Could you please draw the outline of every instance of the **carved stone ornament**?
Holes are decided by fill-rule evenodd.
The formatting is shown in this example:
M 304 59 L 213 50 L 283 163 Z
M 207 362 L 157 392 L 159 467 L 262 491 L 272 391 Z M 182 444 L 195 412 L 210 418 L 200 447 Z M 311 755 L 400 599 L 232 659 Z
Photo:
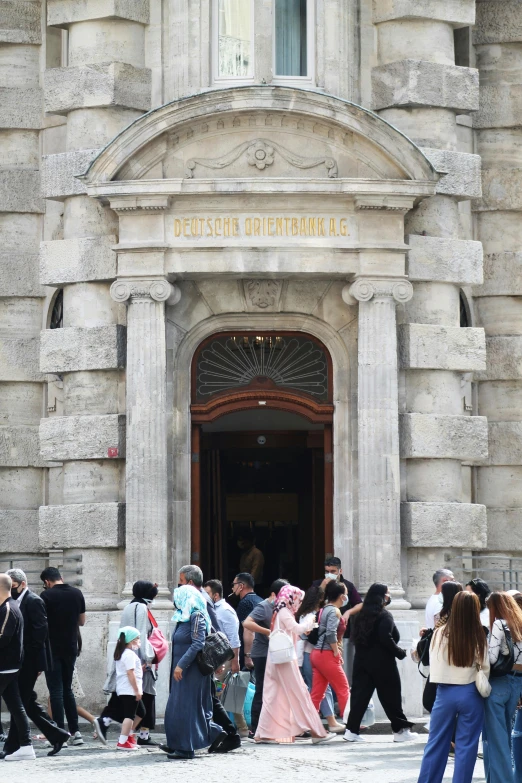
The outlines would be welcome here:
M 163 279 L 121 279 L 113 282 L 110 289 L 111 297 L 117 302 L 123 303 L 128 302 L 130 303 L 135 300 L 152 300 L 158 302 L 167 302 L 171 304 L 177 303 L 181 297 L 181 290 L 176 286 Z
M 413 285 L 405 278 L 392 278 L 388 279 L 370 278 L 360 277 L 353 284 L 345 286 L 342 293 L 343 300 L 348 304 L 352 304 L 354 299 L 360 302 L 367 302 L 373 299 L 393 298 L 399 304 L 408 302 L 413 297 Z
M 303 169 L 308 169 L 324 165 L 328 178 L 336 178 L 338 173 L 337 163 L 333 158 L 325 156 L 313 157 L 305 157 L 294 153 L 276 142 L 266 139 L 260 138 L 247 141 L 237 146 L 224 155 L 217 158 L 194 158 L 187 161 L 185 173 L 186 178 L 193 178 L 196 166 L 217 170 L 228 167 L 237 160 L 246 152 L 246 156 L 248 164 L 262 170 L 273 164 L 276 152 L 286 161 L 296 168 Z
M 266 309 L 275 305 L 281 290 L 281 281 L 266 279 L 253 279 L 245 281 L 245 294 L 251 305 L 262 309 Z

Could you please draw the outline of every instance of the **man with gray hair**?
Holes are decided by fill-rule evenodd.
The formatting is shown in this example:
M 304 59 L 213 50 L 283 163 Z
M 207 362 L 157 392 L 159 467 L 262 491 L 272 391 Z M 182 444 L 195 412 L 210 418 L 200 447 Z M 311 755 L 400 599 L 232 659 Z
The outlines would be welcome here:
M 428 600 L 425 611 L 425 616 L 426 628 L 431 629 L 435 628 L 435 618 L 440 612 L 443 602 L 441 590 L 444 583 L 450 581 L 455 581 L 455 578 L 451 570 L 443 568 L 437 570 L 432 577 L 435 588 L 435 592 Z
M 57 754 L 68 740 L 70 735 L 66 730 L 59 728 L 46 711 L 37 701 L 37 696 L 34 687 L 40 673 L 52 669 L 52 657 L 48 633 L 48 626 L 45 605 L 41 598 L 29 589 L 27 577 L 23 570 L 16 568 L 6 572 L 11 579 L 11 596 L 18 606 L 22 615 L 24 624 L 23 645 L 23 660 L 19 674 L 18 683 L 21 700 L 28 716 L 53 746 L 48 755 L 52 756 Z M 4 748 L 4 753 L 9 754 L 13 753 L 21 746 L 16 722 L 11 721 L 10 729 Z

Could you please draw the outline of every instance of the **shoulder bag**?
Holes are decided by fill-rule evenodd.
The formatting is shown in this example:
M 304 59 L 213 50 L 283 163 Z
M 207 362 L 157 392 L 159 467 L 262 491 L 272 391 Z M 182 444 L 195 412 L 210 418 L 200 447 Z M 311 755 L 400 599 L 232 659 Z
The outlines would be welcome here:
M 148 614 L 148 618 L 154 628 L 148 639 L 149 642 L 154 651 L 154 655 L 153 664 L 159 664 L 164 659 L 167 654 L 169 645 L 168 641 L 158 626 L 157 622 L 149 609 L 147 609 Z
M 207 635 L 204 644 L 203 649 L 198 652 L 196 658 L 196 662 L 200 671 L 204 675 L 209 675 L 226 662 L 234 658 L 234 653 L 231 647 L 228 639 L 224 633 L 217 631 Z
M 419 641 L 416 648 L 418 659 L 418 667 L 419 671 L 423 677 L 425 676 L 422 672 L 420 666 L 429 667 L 430 663 L 430 659 L 429 654 L 431 642 L 433 637 L 434 629 L 428 629 L 424 635 Z
M 319 639 L 319 626 L 323 610 L 322 608 L 316 615 L 316 619 L 317 627 L 314 627 L 306 637 L 305 635 L 305 640 L 315 647 Z
M 479 664 L 477 662 L 477 673 L 475 682 L 476 686 L 479 693 L 483 698 L 488 698 L 491 692 L 491 686 L 487 677 Z
M 277 614 L 274 629 L 270 634 L 268 647 L 272 662 L 275 664 L 283 664 L 297 659 L 297 656 L 293 638 L 279 627 L 279 614 Z
M 490 675 L 491 678 L 496 677 L 500 677 L 508 674 L 512 671 L 514 664 L 514 644 L 509 630 L 503 622 L 503 629 L 505 634 L 506 644 L 508 648 L 508 653 L 506 654 L 499 653 L 498 661 L 491 666 Z

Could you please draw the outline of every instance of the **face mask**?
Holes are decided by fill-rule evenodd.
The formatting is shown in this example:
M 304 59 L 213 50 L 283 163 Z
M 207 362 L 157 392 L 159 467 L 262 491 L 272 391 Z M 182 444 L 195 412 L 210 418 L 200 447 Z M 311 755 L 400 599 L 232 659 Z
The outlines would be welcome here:
M 17 600 L 19 597 L 18 588 L 12 588 L 11 591 L 11 597 L 15 600 Z
M 338 575 L 336 574 L 327 572 L 326 574 L 325 572 L 325 579 L 337 580 L 338 579 Z
M 342 599 L 342 605 L 343 607 L 347 605 L 348 603 L 348 596 L 346 595 L 344 595 Z
M 391 600 L 391 596 L 387 596 L 386 598 L 385 596 L 385 604 L 386 606 L 390 604 L 392 599 Z
M 133 651 L 137 651 L 140 647 L 140 643 L 139 641 L 137 642 L 133 642 L 135 643 L 131 644 L 131 648 Z
M 145 598 L 141 599 L 148 605 L 148 604 L 152 603 L 152 599 Z

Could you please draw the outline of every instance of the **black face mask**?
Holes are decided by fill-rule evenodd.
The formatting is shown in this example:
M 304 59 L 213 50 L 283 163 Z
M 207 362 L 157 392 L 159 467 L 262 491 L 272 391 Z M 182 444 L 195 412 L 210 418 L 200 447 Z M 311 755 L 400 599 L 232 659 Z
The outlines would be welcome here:
M 15 600 L 17 600 L 19 597 L 18 588 L 12 588 L 11 591 L 11 597 Z
M 386 606 L 390 604 L 392 599 L 391 600 L 391 596 L 387 596 L 386 598 L 385 596 L 384 605 Z

